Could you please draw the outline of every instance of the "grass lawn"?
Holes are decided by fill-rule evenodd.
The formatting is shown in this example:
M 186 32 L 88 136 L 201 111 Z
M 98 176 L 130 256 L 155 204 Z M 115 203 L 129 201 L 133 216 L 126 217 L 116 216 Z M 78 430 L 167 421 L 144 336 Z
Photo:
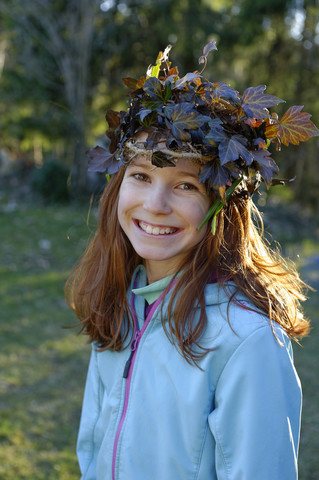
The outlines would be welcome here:
M 87 226 L 87 208 L 74 206 L 54 207 L 37 207 L 30 205 L 20 205 L 10 209 L 0 204 L 0 230 L 1 234 L 0 253 L 0 431 L 0 480 L 79 480 L 79 473 L 75 452 L 75 445 L 85 378 L 90 349 L 85 338 L 76 335 L 76 330 L 62 328 L 74 323 L 75 319 L 64 304 L 63 289 L 67 274 L 85 247 L 94 227 L 95 219 L 93 214 Z M 316 294 L 312 293 L 307 306 L 308 315 L 313 319 L 314 328 L 311 336 L 303 341 L 303 347 L 294 346 L 296 363 L 304 388 L 304 401 L 303 422 L 300 455 L 300 480 L 319 480 L 319 411 L 318 406 L 319 378 L 318 374 L 319 344 L 318 314 L 319 304 Z M 284 239 L 286 251 L 295 259 L 300 256 L 300 264 L 309 280 L 318 286 L 318 243 L 311 237 L 304 238 Z
M 67 274 L 85 247 L 91 232 L 86 223 L 85 209 L 78 211 L 73 207 L 60 207 L 32 208 L 28 207 L 0 213 L 1 249 L 0 288 L 1 321 L 0 326 L 0 419 L 0 478 L 6 480 L 79 479 L 79 472 L 75 455 L 75 444 L 88 357 L 90 348 L 86 343 L 86 339 L 76 335 L 76 329 L 67 330 L 62 327 L 74 324 L 76 320 L 64 304 L 63 289 Z

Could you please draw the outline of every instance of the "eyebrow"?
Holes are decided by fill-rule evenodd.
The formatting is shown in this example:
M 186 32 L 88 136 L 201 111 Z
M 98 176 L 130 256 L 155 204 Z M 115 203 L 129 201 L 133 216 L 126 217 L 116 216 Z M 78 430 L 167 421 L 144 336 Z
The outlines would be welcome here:
M 182 171 L 178 172 L 178 175 L 181 176 L 188 176 L 193 178 L 197 180 L 198 180 L 198 175 L 199 174 L 186 171 Z

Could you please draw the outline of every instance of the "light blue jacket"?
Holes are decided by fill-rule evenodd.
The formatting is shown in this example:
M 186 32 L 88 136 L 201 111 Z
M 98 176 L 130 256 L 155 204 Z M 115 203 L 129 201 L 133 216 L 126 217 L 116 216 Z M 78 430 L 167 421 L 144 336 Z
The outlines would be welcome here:
M 269 321 L 264 315 L 249 311 L 239 305 L 232 304 L 229 309 L 230 327 L 226 317 L 229 299 L 220 284 L 208 284 L 205 290 L 208 322 L 202 345 L 215 348 L 200 361 L 200 369 L 187 363 L 164 333 L 161 321 L 160 308 L 154 306 L 144 323 L 144 298 L 135 296 L 135 307 L 139 330 L 132 347 L 120 352 L 97 352 L 93 344 L 84 398 L 77 450 L 83 480 L 297 480 L 297 465 L 301 404 L 301 389 L 299 380 L 293 365 L 291 344 L 283 330 L 276 326 L 276 333 L 281 346 L 272 333 Z M 146 277 L 143 267 L 137 267 L 138 287 L 145 285 Z M 249 306 L 253 305 L 240 293 L 236 299 Z M 164 300 L 164 310 L 169 300 L 169 293 Z

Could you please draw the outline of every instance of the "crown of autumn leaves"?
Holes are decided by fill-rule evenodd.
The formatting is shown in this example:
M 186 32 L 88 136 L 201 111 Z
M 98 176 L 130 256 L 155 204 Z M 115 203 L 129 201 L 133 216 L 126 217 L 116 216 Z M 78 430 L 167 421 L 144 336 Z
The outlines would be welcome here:
M 125 112 L 107 111 L 106 118 L 109 127 L 106 134 L 110 141 L 109 151 L 98 146 L 88 151 L 90 171 L 101 172 L 105 171 L 110 175 L 116 173 L 121 165 L 126 164 L 138 154 L 148 155 L 153 165 L 157 167 L 174 167 L 181 156 L 195 160 L 200 163 L 199 181 L 205 183 L 215 194 L 217 198 L 207 215 L 202 225 L 213 216 L 212 230 L 214 233 L 216 217 L 240 183 L 250 193 L 254 192 L 262 180 L 268 186 L 281 181 L 273 178 L 278 175 L 278 168 L 269 151 L 270 147 L 280 150 L 281 145 L 297 144 L 319 134 L 319 130 L 310 120 L 311 115 L 302 111 L 303 106 L 291 106 L 280 120 L 276 113 L 270 113 L 268 109 L 283 102 L 280 98 L 264 93 L 266 86 L 249 87 L 241 95 L 229 85 L 223 82 L 211 82 L 204 78 L 202 74 L 206 66 L 208 53 L 216 49 L 216 43 L 212 41 L 205 46 L 198 64 L 203 64 L 203 68 L 180 78 L 177 66 L 172 68 L 169 59 L 170 46 L 158 55 L 155 65 L 148 68 L 146 75 L 138 80 L 124 77 L 123 82 L 129 89 L 129 109 Z M 138 133 L 142 131 L 147 133 L 146 139 L 138 142 Z M 167 148 L 162 148 L 164 139 Z

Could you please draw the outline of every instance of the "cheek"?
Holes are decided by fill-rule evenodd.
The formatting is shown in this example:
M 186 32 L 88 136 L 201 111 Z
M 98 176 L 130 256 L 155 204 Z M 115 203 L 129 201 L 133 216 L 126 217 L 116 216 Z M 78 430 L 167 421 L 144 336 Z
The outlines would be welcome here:
M 120 189 L 118 203 L 117 214 L 119 222 L 123 230 L 127 233 L 127 229 L 131 227 L 131 222 L 133 213 L 140 203 L 140 199 L 139 198 L 138 193 L 130 184 L 123 182 L 123 183 Z
M 209 209 L 210 203 L 203 200 L 202 202 L 198 202 L 197 204 L 190 204 L 189 209 L 185 209 L 185 215 L 187 215 L 189 219 L 189 222 L 195 226 L 197 228 L 201 224 L 205 217 Z M 201 231 L 206 231 L 204 227 Z
M 195 244 L 200 243 L 205 236 L 208 228 L 207 222 L 199 232 L 198 228 L 204 219 L 208 211 L 211 203 L 207 200 L 199 203 L 195 209 L 188 209 L 188 218 L 189 222 L 192 226 L 192 237 Z
M 125 213 L 127 212 L 128 206 L 128 197 L 124 189 L 121 188 L 119 194 L 119 196 L 117 212 L 119 222 L 123 229 L 123 224 L 125 217 Z
M 194 228 L 194 232 L 192 236 L 194 244 L 195 245 L 199 244 L 203 239 L 206 235 L 207 229 L 207 225 L 204 225 L 200 232 L 199 233 L 198 226 L 195 230 Z

